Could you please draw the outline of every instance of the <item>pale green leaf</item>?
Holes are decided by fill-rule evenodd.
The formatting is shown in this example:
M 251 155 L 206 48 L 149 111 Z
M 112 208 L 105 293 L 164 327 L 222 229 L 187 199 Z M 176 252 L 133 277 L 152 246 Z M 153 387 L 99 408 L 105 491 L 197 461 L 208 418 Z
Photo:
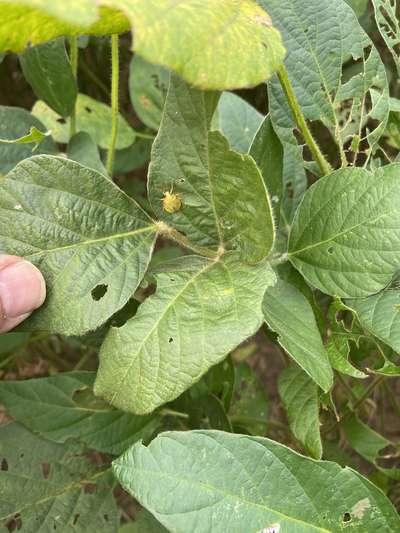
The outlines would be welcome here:
M 115 482 L 109 472 L 100 470 L 85 453 L 85 449 L 76 444 L 59 444 L 48 441 L 31 433 L 20 424 L 10 423 L 0 428 L 0 455 L 2 466 L 0 473 L 1 496 L 0 503 L 0 522 L 5 530 L 11 531 L 20 529 L 27 533 L 53 532 L 57 530 L 72 531 L 79 533 L 94 531 L 101 533 L 113 533 L 117 531 L 119 518 L 113 495 Z M 86 489 L 95 485 L 95 491 Z
M 400 291 L 395 288 L 390 288 L 380 293 L 366 298 L 350 300 L 346 300 L 346 304 L 355 312 L 363 328 L 364 328 L 377 337 L 400 354 Z
M 365 459 L 375 465 L 380 453 L 380 451 L 389 446 L 390 442 L 364 423 L 357 416 L 352 416 L 352 417 L 342 422 L 341 426 L 350 445 L 355 451 Z
M 169 82 L 169 76 L 168 71 L 158 65 L 154 65 L 148 62 L 136 54 L 130 63 L 129 76 L 129 87 L 130 99 L 136 113 L 142 122 L 147 126 L 155 130 L 159 129 L 164 104 Z
M 259 170 L 251 157 L 230 150 L 227 140 L 218 132 L 208 132 L 217 99 L 215 93 L 207 93 L 191 88 L 176 76 L 172 76 L 159 133 L 153 145 L 148 187 L 152 207 L 158 217 L 185 233 L 190 242 L 213 248 L 236 249 L 240 251 L 242 259 L 251 263 L 259 261 L 268 255 L 274 242 L 274 225 L 268 193 Z M 182 200 L 182 207 L 171 214 L 163 210 L 163 195 L 170 191 Z
M 303 294 L 294 286 L 280 279 L 275 285 L 267 290 L 264 297 L 263 306 L 264 318 L 271 329 L 277 333 L 279 343 L 305 372 L 326 392 L 331 388 L 333 380 L 333 373 L 318 328 L 311 305 Z
M 343 374 L 359 379 L 364 379 L 368 377 L 365 373 L 359 370 L 349 362 L 349 356 L 350 350 L 349 341 L 352 339 L 344 333 L 339 333 L 333 332 L 331 336 L 330 336 L 326 345 L 326 350 L 328 354 L 329 360 L 333 368 Z
M 59 0 L 54 0 L 50 2 L 47 0 L 6 0 L 10 5 L 19 6 L 26 6 L 26 8 L 36 8 L 41 11 L 61 20 L 74 24 L 78 21 L 83 26 L 89 25 L 95 23 L 99 17 L 97 5 L 93 0 L 70 0 L 66 3 Z
M 15 107 L 0 106 L 0 172 L 5 174 L 11 170 L 16 164 L 23 160 L 32 156 L 32 146 L 28 145 L 32 142 L 39 142 L 41 134 L 46 136 L 36 151 L 36 154 L 44 153 L 51 154 L 55 154 L 57 150 L 52 138 L 42 133 L 46 128 L 39 120 L 24 109 Z
M 254 138 L 249 150 L 249 154 L 253 157 L 260 170 L 271 199 L 271 203 L 274 211 L 276 221 L 279 221 L 281 199 L 283 194 L 283 148 L 281 143 L 273 128 L 269 114 L 262 123 Z
M 135 51 L 151 62 L 165 66 L 175 71 L 190 83 L 202 88 L 213 89 L 224 89 L 254 86 L 269 78 L 279 67 L 283 60 L 285 54 L 280 35 L 273 26 L 267 12 L 251 0 L 188 0 L 178 3 L 174 0 L 113 0 L 112 4 L 122 9 L 131 20 L 135 35 L 133 47 Z M 237 46 L 238 39 L 247 46 Z
M 275 282 L 275 275 L 267 263 L 261 263 L 253 267 L 241 264 L 236 254 L 229 254 L 217 261 L 212 261 L 196 256 L 186 256 L 164 264 L 164 269 L 156 273 L 157 291 L 140 306 L 137 315 L 120 328 L 112 328 L 103 345 L 100 354 L 100 364 L 95 385 L 95 393 L 121 409 L 141 414 L 150 412 L 160 405 L 176 398 L 200 378 L 209 368 L 225 358 L 232 349 L 257 331 L 262 321 L 261 303 L 264 290 Z
M 400 212 L 398 208 L 400 200 L 400 189 L 398 183 L 400 165 L 392 164 L 381 168 L 372 173 L 362 169 L 343 169 L 321 179 L 308 190 L 296 214 L 289 241 L 289 257 L 292 263 L 313 286 L 330 295 L 351 298 L 361 298 L 377 292 L 389 284 L 393 276 L 398 269 L 400 260 Z
M 79 94 L 76 103 L 76 124 L 77 132 L 84 131 L 89 134 L 96 144 L 102 148 L 108 148 L 111 134 L 112 112 L 109 106 L 90 97 L 84 94 Z M 51 132 L 53 137 L 57 142 L 67 144 L 70 137 L 70 119 L 64 119 L 50 108 L 43 101 L 37 101 L 32 109 L 32 114 L 40 120 Z M 116 144 L 116 149 L 122 149 L 132 145 L 135 139 L 135 133 L 123 117 L 119 115 L 118 132 Z
M 133 49 L 150 62 L 161 65 L 175 71 L 190 83 L 203 88 L 214 89 L 225 89 L 255 86 L 271 76 L 281 65 L 285 52 L 279 32 L 273 27 L 269 15 L 252 0 L 185 0 L 178 3 L 174 0 L 103 0 L 98 2 L 120 10 L 126 14 L 134 31 Z M 84 27 L 94 20 L 93 13 L 98 3 L 94 0 L 86 0 L 85 5 L 77 1 L 70 3 L 66 9 L 64 0 L 53 0 L 50 4 L 42 0 L 17 0 L 15 4 L 0 2 L 0 50 L 20 51 L 30 42 L 35 44 L 61 35 L 114 33 L 129 30 L 125 16 L 104 10 L 101 19 L 91 27 Z M 247 46 L 237 46 L 239 38 Z M 23 32 L 15 31 L 15 27 L 23 27 Z M 59 17 L 54 20 L 50 15 Z
M 32 126 L 27 134 L 23 136 L 13 140 L 4 139 L 0 139 L 0 144 L 23 144 L 34 143 L 35 145 L 32 151 L 35 151 L 36 147 L 47 137 L 50 135 L 50 132 L 46 132 L 44 133 L 36 128 L 35 126 Z
M 74 109 L 77 96 L 77 86 L 71 66 L 70 61 L 65 48 L 65 40 L 61 38 L 46 43 L 28 48 L 24 53 L 20 55 L 20 61 L 24 76 L 34 91 L 37 97 L 41 99 L 61 116 L 66 117 L 70 115 Z
M 232 149 L 242 153 L 247 153 L 258 130 L 263 120 L 263 115 L 242 98 L 231 92 L 223 92 L 220 98 L 217 110 L 219 126 L 223 134 L 227 138 Z
M 287 413 L 290 428 L 294 436 L 311 456 L 317 459 L 321 459 L 322 455 L 322 445 L 320 432 L 319 409 L 319 397 L 318 388 L 314 382 L 298 365 L 292 363 L 279 375 L 278 386 L 279 393 Z
M 106 176 L 107 176 L 107 172 L 100 157 L 98 148 L 89 134 L 84 131 L 75 134 L 70 140 L 67 147 L 67 157 L 70 159 L 99 172 Z
M 327 143 L 322 148 L 331 152 L 334 157 L 341 156 L 342 162 L 346 161 L 346 151 L 352 143 L 352 139 L 360 135 L 368 147 L 367 154 L 376 149 L 384 131 L 389 111 L 389 92 L 385 69 L 379 54 L 371 40 L 361 27 L 353 10 L 342 0 L 260 0 L 259 4 L 266 7 L 276 27 L 281 31 L 287 51 L 285 65 L 296 96 L 305 118 L 311 121 L 320 121 L 330 132 L 332 137 L 326 135 Z M 285 153 L 284 176 L 285 183 L 290 185 L 290 193 L 285 202 L 286 216 L 290 222 L 307 184 L 302 161 L 302 152 L 294 134 L 296 127 L 293 116 L 278 80 L 275 76 L 269 83 L 269 102 L 271 118 L 276 132 L 284 145 Z M 359 63 L 349 79 L 344 76 L 343 67 L 351 61 Z M 348 155 L 352 159 L 358 160 L 358 151 Z M 372 103 L 372 90 L 377 96 Z M 336 142 L 336 148 L 332 145 L 331 138 Z
M 397 0 L 371 0 L 374 8 L 376 23 L 380 33 L 385 42 L 387 47 L 392 55 L 397 71 L 398 75 L 400 75 L 400 55 L 399 51 L 400 35 L 400 26 L 398 12 L 399 6 Z
M 343 374 L 359 379 L 364 379 L 369 376 L 358 369 L 349 361 L 350 349 L 350 340 L 358 345 L 361 336 L 353 331 L 354 327 L 354 321 L 351 325 L 347 326 L 344 320 L 340 320 L 339 313 L 345 311 L 349 311 L 349 308 L 340 300 L 334 300 L 330 305 L 328 311 L 329 328 L 328 329 L 329 335 L 326 348 L 330 362 L 333 368 Z
M 194 531 L 198 533 L 251 533 L 271 532 L 290 533 L 342 533 L 350 515 L 349 529 L 355 533 L 378 532 L 391 533 L 400 529 L 400 518 L 391 503 L 378 488 L 349 468 L 342 468 L 335 463 L 313 460 L 300 456 L 285 446 L 264 438 L 228 434 L 216 431 L 195 431 L 191 432 L 169 432 L 161 434 L 146 447 L 140 444 L 135 445 L 113 464 L 114 472 L 124 488 L 152 513 L 166 528 L 175 533 Z
M 67 334 L 81 334 L 97 328 L 126 303 L 138 286 L 146 270 L 150 259 L 156 231 L 154 224 L 139 206 L 118 189 L 109 179 L 98 173 L 69 160 L 48 156 L 37 156 L 19 164 L 0 184 L 0 249 L 25 257 L 39 267 L 46 279 L 48 294 L 45 304 L 24 323 L 24 330 L 38 329 Z
M 73 372 L 57 374 L 47 378 L 32 379 L 23 381 L 0 381 L 0 401 L 6 408 L 8 416 L 45 438 L 63 444 L 69 439 L 76 439 L 97 451 L 114 455 L 119 455 L 135 442 L 149 438 L 159 425 L 159 418 L 155 416 L 138 417 L 113 409 L 104 402 L 93 396 L 92 390 L 95 374 L 91 372 Z
M 86 20 L 92 10 L 83 9 L 80 0 L 75 0 L 73 5 L 69 1 L 67 5 L 65 0 L 41 0 L 35 5 L 35 0 L 12 0 L 10 1 L 0 1 L 0 51 L 22 52 L 29 44 L 34 45 L 54 39 L 61 36 L 72 35 L 77 36 L 86 34 L 99 36 L 130 31 L 130 24 L 126 17 L 119 11 L 107 8 L 100 8 L 99 20 L 90 25 L 90 20 Z M 64 20 L 56 19 L 52 14 L 59 16 L 63 11 L 65 16 Z M 95 0 L 87 0 L 87 5 L 96 6 Z M 99 9 L 95 7 L 97 13 Z

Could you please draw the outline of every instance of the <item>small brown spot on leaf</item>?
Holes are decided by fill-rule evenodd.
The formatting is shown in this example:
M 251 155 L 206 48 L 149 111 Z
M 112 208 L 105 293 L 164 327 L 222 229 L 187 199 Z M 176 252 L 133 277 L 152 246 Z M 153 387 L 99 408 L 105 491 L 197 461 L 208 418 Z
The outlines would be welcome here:
M 96 491 L 96 485 L 91 483 L 89 483 L 84 486 L 84 493 L 87 494 L 94 494 Z
M 47 462 L 43 462 L 42 464 L 41 462 L 42 474 L 44 479 L 48 479 L 49 478 L 50 470 L 50 464 Z
M 151 103 L 148 97 L 144 95 L 140 95 L 139 100 L 143 107 L 148 108 L 150 107 Z

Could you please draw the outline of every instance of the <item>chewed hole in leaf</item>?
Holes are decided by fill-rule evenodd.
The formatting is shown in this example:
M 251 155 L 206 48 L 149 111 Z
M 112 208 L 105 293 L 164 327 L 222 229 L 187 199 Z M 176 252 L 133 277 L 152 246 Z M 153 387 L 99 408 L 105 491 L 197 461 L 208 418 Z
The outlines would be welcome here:
M 108 287 L 107 285 L 101 284 L 99 285 L 97 285 L 91 292 L 91 293 L 93 300 L 98 301 L 102 299 L 105 295 L 107 293 Z
M 329 247 L 327 251 L 328 251 L 329 254 L 333 254 L 334 250 L 334 247 L 330 246 L 332 247 Z
M 347 512 L 343 514 L 343 516 L 342 521 L 345 522 L 350 522 L 351 520 L 351 516 L 349 512 Z
M 174 339 L 171 337 L 170 337 L 168 341 L 170 343 L 172 343 Z
M 103 516 L 105 521 L 108 522 L 109 521 L 109 517 L 108 514 L 104 514 Z
M 90 114 L 91 112 L 92 114 L 92 109 L 90 107 L 86 106 L 85 107 L 85 111 Z
M 0 470 L 3 471 L 8 471 L 8 463 L 6 459 L 4 458 L 3 458 L 0 464 Z
M 66 120 L 64 118 L 60 117 L 56 119 L 58 123 L 62 124 L 66 124 Z
M 80 514 L 78 513 L 76 514 L 75 514 L 72 525 L 75 526 L 78 521 L 78 520 L 80 516 Z

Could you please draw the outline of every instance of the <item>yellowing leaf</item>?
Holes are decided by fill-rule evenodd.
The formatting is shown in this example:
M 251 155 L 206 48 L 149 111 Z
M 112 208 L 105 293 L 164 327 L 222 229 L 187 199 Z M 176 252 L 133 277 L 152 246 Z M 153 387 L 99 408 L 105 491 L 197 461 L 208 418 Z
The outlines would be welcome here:
M 272 25 L 270 15 L 252 0 L 186 0 L 178 2 L 174 0 L 102 0 L 98 3 L 108 7 L 101 11 L 100 17 L 95 23 L 97 2 L 90 0 L 68 2 L 68 9 L 64 0 L 53 0 L 49 2 L 42 0 L 20 0 L 13 2 L 0 2 L 0 51 L 22 51 L 29 43 L 36 44 L 63 35 L 93 34 L 98 35 L 134 30 L 133 49 L 150 62 L 162 65 L 175 71 L 189 82 L 202 88 L 223 89 L 254 86 L 269 78 L 281 65 L 285 53 L 280 34 Z M 246 45 L 237 46 L 239 40 Z

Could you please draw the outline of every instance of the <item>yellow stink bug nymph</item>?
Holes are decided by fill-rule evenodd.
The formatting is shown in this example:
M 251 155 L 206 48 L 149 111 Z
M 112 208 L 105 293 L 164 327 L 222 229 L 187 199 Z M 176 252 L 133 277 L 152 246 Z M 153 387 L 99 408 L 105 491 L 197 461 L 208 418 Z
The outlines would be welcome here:
M 171 187 L 171 190 L 163 193 L 162 203 L 164 211 L 171 214 L 176 212 L 180 210 L 182 207 L 182 200 L 178 194 L 174 194 Z

